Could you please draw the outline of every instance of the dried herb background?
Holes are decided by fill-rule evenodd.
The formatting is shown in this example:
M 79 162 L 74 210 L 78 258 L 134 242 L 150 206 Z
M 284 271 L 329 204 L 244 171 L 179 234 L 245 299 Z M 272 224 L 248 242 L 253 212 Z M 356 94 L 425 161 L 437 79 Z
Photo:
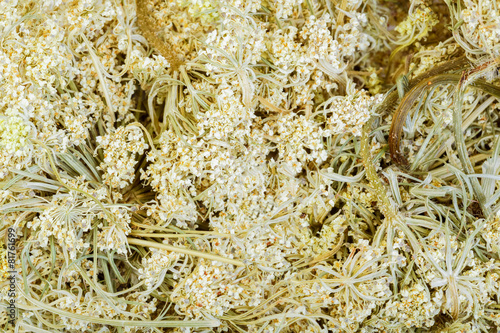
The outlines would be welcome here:
M 3 0 L 0 7 L 0 318 L 7 318 L 8 304 L 16 302 L 15 323 L 0 319 L 4 332 L 494 332 L 500 328 L 500 151 L 498 103 L 500 88 L 498 73 L 500 49 L 499 3 L 492 1 L 427 1 L 199 0 L 79 0 L 61 1 Z M 16 297 L 9 296 L 9 255 L 6 238 L 9 228 L 16 229 Z

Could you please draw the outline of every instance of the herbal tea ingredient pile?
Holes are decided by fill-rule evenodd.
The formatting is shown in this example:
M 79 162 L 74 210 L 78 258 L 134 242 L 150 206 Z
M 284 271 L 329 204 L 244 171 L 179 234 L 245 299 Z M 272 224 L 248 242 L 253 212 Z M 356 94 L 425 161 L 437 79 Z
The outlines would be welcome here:
M 405 3 L 368 0 L 204 1 L 190 0 L 56 1 L 4 0 L 0 2 L 0 194 L 0 324 L 6 332 L 376 332 L 488 332 L 500 328 L 500 154 L 497 69 L 500 55 L 500 1 L 412 1 Z M 9 274 L 5 236 L 9 227 L 16 229 L 16 325 L 7 322 Z M 405 156 L 405 166 L 390 157 Z

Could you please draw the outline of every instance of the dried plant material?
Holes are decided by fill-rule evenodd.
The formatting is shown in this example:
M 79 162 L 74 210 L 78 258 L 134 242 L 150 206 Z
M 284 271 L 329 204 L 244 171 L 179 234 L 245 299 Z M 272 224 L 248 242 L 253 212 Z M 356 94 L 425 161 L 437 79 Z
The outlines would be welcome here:
M 404 122 L 409 111 L 413 106 L 415 102 L 419 99 L 424 91 L 438 85 L 453 84 L 459 84 L 468 74 L 466 76 L 462 76 L 459 74 L 441 74 L 426 78 L 415 85 L 413 87 L 402 99 L 394 115 L 389 138 L 389 143 L 391 154 L 391 158 L 397 163 L 402 166 L 408 165 L 407 161 L 399 151 L 400 144 L 399 143 L 403 129 Z M 497 87 L 482 80 L 476 80 L 469 84 L 491 94 L 500 99 L 500 88 Z M 470 72 L 472 73 L 478 69 L 474 69 Z
M 136 0 L 137 18 L 137 24 L 142 34 L 146 39 L 168 62 L 173 70 L 177 70 L 184 61 L 182 56 L 176 49 L 175 45 L 168 40 L 162 38 L 162 34 L 160 28 L 163 24 L 163 22 L 157 22 L 152 16 L 150 11 L 154 4 L 149 0 Z
M 500 94 L 498 70 L 498 11 L 493 1 L 395 1 L 229 0 L 102 0 L 0 0 L 0 311 L 0 332 L 252 332 L 491 332 L 500 329 L 497 303 L 500 296 Z

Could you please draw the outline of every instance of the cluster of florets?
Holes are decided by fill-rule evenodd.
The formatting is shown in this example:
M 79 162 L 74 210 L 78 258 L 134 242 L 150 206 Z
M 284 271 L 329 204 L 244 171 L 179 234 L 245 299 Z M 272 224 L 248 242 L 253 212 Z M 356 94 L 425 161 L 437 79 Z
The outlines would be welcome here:
M 496 137 L 499 120 L 495 98 L 473 89 L 454 95 L 454 85 L 433 88 L 411 106 L 423 109 L 404 118 L 403 136 L 409 147 L 410 170 L 394 166 L 387 151 L 393 106 L 382 103 L 391 84 L 404 97 L 412 81 L 445 61 L 453 61 L 462 48 L 471 59 L 500 55 L 500 13 L 494 1 L 464 1 L 462 8 L 448 1 L 445 8 L 429 1 L 411 0 L 409 8 L 374 0 L 325 1 L 283 0 L 168 0 L 105 1 L 89 0 L 5 0 L 0 2 L 0 234 L 10 227 L 16 230 L 15 258 L 18 318 L 15 330 L 86 332 L 157 332 L 171 328 L 176 332 L 238 331 L 259 332 L 412 332 L 419 329 L 437 331 L 451 325 L 453 330 L 487 331 L 500 326 L 497 304 L 500 294 L 500 187 L 496 184 L 500 146 Z M 10 302 L 8 277 L 11 254 L 0 239 L 0 309 Z M 460 133 L 468 141 L 465 150 L 474 165 L 467 170 L 458 152 Z M 451 106 L 464 97 L 462 129 Z M 495 57 L 488 75 L 489 83 L 497 78 Z M 498 98 L 499 93 L 485 82 L 478 85 Z M 435 30 L 442 26 L 453 26 L 453 34 Z M 9 323 L 0 318 L 0 326 L 10 330 Z M 453 138 L 445 136 L 458 129 L 462 131 Z
M 428 35 L 432 28 L 434 26 L 439 22 L 436 15 L 430 7 L 423 2 L 415 1 L 412 5 L 410 12 L 406 19 L 398 24 L 398 25 L 394 30 L 399 33 L 403 40 L 408 41 L 420 40 Z M 418 3 L 418 5 L 414 6 L 415 3 Z M 414 36 L 417 31 L 418 35 Z
M 78 203 L 75 197 L 69 196 L 65 196 L 60 198 L 54 197 L 49 207 L 43 211 L 40 215 L 34 218 L 33 221 L 28 223 L 28 227 L 35 229 L 40 246 L 46 248 L 51 237 L 55 239 L 61 247 L 65 248 L 70 254 L 72 260 L 76 259 L 77 253 L 90 246 L 78 235 L 91 229 L 91 220 L 85 216 L 86 207 L 81 203 Z
M 360 91 L 346 97 L 335 96 L 326 101 L 322 111 L 324 113 L 331 113 L 326 122 L 328 126 L 328 129 L 331 134 L 341 134 L 350 132 L 353 136 L 360 136 L 362 128 L 371 115 L 370 111 L 382 100 L 382 95 L 371 96 L 370 97 L 366 91 Z

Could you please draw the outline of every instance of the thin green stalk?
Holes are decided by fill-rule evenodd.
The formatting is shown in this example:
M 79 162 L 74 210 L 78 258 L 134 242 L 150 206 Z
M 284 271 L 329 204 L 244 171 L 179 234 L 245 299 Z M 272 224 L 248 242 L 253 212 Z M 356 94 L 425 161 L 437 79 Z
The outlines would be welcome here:
M 127 238 L 129 244 L 139 245 L 146 247 L 150 247 L 167 250 L 173 252 L 181 253 L 194 256 L 216 261 L 222 262 L 230 264 L 237 266 L 244 267 L 245 265 L 241 261 L 233 259 L 226 258 L 216 255 L 188 249 L 182 248 L 177 247 L 160 243 L 148 241 L 130 237 Z

